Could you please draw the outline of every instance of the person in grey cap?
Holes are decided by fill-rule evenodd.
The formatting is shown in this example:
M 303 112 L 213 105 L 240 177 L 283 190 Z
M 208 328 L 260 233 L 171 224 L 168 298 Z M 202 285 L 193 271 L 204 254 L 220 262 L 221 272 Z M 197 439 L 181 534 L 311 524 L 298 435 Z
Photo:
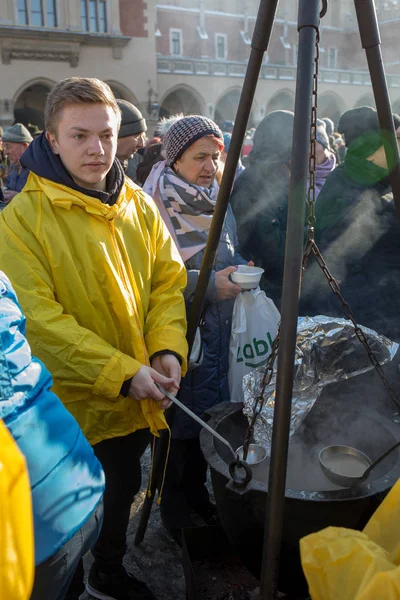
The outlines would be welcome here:
M 187 269 L 188 283 L 184 293 L 187 307 L 190 308 L 196 286 L 215 207 L 218 191 L 216 176 L 224 144 L 222 130 L 211 120 L 198 114 L 177 119 L 166 132 L 164 139 L 164 149 L 166 164 L 157 181 L 153 182 L 154 199 L 179 251 Z M 203 360 L 200 366 L 190 371 L 181 382 L 179 399 L 202 418 L 206 410 L 218 403 L 230 399 L 228 383 L 229 347 L 234 300 L 241 290 L 229 277 L 239 264 L 247 264 L 239 254 L 235 220 L 230 207 L 226 216 L 211 278 L 207 291 L 201 329 L 201 337 L 203 345 Z M 168 462 L 160 507 L 163 524 L 175 540 L 180 543 L 182 529 L 193 525 L 191 514 L 195 511 L 208 524 L 216 521 L 215 507 L 211 504 L 205 484 L 207 465 L 201 451 L 199 439 L 200 427 L 180 409 L 170 418 L 171 440 Z
M 145 135 L 147 131 L 146 121 L 137 107 L 125 100 L 117 99 L 117 103 L 121 111 L 122 117 L 120 130 L 118 136 L 117 157 L 121 162 L 125 172 L 134 181 L 136 174 L 136 169 L 141 160 L 137 154 L 138 150 L 144 148 L 145 142 Z
M 21 192 L 27 181 L 29 173 L 29 169 L 23 167 L 20 162 L 20 158 L 33 139 L 27 128 L 22 123 L 17 123 L 6 129 L 3 135 L 3 140 L 4 152 L 10 163 L 10 170 L 4 182 L 5 186 L 4 195 L 5 202 L 10 202 L 17 193 Z

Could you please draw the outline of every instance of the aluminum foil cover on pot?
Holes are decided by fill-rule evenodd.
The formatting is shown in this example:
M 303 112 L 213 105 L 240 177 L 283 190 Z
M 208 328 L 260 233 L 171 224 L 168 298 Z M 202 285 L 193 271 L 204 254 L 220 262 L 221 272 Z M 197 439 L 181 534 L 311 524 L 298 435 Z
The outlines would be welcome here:
M 293 390 L 290 435 L 294 433 L 313 406 L 325 385 L 343 380 L 363 373 L 373 368 L 365 348 L 357 337 L 352 323 L 345 319 L 316 316 L 316 317 L 299 317 L 296 350 L 294 385 Z M 269 449 L 271 442 L 275 399 L 276 365 L 275 361 L 273 377 L 264 394 L 265 402 L 255 424 L 254 440 Z M 243 378 L 244 404 L 243 411 L 250 421 L 253 415 L 253 408 L 261 390 L 265 366 L 251 372 Z M 361 327 L 373 352 L 381 365 L 392 360 L 398 349 L 398 344 L 368 328 Z

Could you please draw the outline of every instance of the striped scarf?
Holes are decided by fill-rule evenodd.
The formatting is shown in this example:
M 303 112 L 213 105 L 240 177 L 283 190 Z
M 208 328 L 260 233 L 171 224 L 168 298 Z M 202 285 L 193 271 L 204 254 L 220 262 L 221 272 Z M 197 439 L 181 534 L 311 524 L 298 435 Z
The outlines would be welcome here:
M 188 182 L 177 175 L 169 166 L 161 176 L 159 182 L 159 191 L 162 202 L 170 221 L 167 225 L 172 230 L 180 253 L 184 262 L 205 248 L 212 220 L 219 188 L 215 181 L 209 189 Z

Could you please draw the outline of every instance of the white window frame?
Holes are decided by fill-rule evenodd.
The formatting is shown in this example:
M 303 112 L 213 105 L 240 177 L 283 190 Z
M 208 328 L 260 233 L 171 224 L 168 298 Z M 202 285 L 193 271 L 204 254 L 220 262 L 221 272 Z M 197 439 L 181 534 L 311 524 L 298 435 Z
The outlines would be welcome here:
M 328 47 L 327 56 L 327 68 L 332 69 L 337 69 L 337 63 L 338 51 L 336 47 Z M 335 52 L 334 53 L 334 63 L 332 66 L 331 61 L 331 51 Z
M 227 35 L 226 33 L 215 33 L 215 55 L 217 60 L 226 60 L 228 55 L 228 51 L 227 44 L 228 40 Z M 218 54 L 218 38 L 223 38 L 224 40 L 224 56 L 222 57 L 221 58 Z
M 27 24 L 23 24 L 19 22 L 18 7 L 18 0 L 16 0 L 15 4 L 16 18 L 16 23 L 21 26 L 32 27 L 40 27 L 44 28 L 53 29 L 59 27 L 60 18 L 59 9 L 59 5 L 57 0 L 55 2 L 55 26 L 51 25 L 52 26 L 48 25 L 47 4 L 47 0 L 40 0 L 41 4 L 41 12 L 43 20 L 43 25 L 34 25 L 32 22 L 32 0 L 25 0 L 26 13 L 27 17 Z
M 180 29 L 174 28 L 170 28 L 169 31 L 170 51 L 170 56 L 183 56 L 183 37 L 182 30 Z M 174 33 L 178 33 L 180 42 L 179 41 L 180 48 L 180 52 L 178 53 L 173 53 L 173 35 Z
M 96 0 L 96 30 L 92 31 L 90 28 L 90 0 L 84 0 L 86 5 L 86 28 L 82 28 L 82 32 L 83 31 L 90 33 L 99 33 L 106 34 L 109 30 L 109 20 L 108 8 L 109 1 L 105 0 L 104 4 L 105 8 L 105 31 L 100 31 L 100 0 Z M 81 1 L 79 0 L 79 8 L 81 20 L 83 19 L 81 7 Z

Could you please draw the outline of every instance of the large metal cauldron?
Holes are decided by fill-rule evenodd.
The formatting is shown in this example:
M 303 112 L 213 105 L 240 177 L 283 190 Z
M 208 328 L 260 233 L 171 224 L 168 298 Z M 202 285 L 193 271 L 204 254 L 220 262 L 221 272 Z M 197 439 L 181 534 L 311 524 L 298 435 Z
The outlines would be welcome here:
M 290 441 L 286 496 L 284 511 L 284 526 L 279 579 L 279 589 L 295 597 L 306 594 L 307 589 L 300 562 L 299 538 L 330 525 L 358 529 L 362 529 L 383 498 L 400 476 L 400 457 L 398 451 L 393 452 L 375 471 L 368 482 L 357 488 L 345 489 L 333 485 L 322 474 L 318 461 L 318 453 L 323 446 L 331 444 L 345 444 L 358 448 L 373 460 L 400 438 L 399 418 L 376 375 L 372 372 L 325 388 L 321 397 Z M 230 479 L 228 465 L 231 457 L 228 449 L 203 430 L 201 436 L 202 449 L 210 466 L 215 497 L 222 526 L 247 568 L 259 579 L 260 574 L 263 534 L 268 486 L 268 464 L 255 471 L 253 479 L 245 489 L 236 488 Z M 242 445 L 247 423 L 239 405 L 224 403 L 212 408 L 210 424 L 235 447 Z

